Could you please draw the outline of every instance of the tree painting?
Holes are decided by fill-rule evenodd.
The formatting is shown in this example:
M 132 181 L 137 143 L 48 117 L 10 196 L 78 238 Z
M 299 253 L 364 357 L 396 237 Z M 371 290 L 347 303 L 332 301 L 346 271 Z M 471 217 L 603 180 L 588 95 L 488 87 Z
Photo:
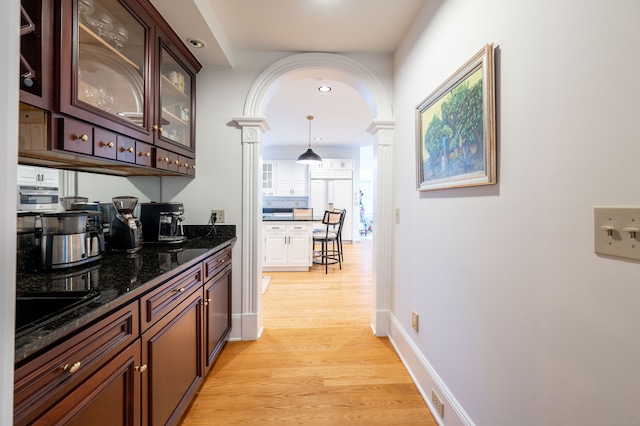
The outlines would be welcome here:
M 424 181 L 430 181 L 485 171 L 485 161 L 483 121 L 483 107 L 482 68 L 479 68 L 444 95 L 423 112 L 421 118 L 424 131 L 422 141 Z

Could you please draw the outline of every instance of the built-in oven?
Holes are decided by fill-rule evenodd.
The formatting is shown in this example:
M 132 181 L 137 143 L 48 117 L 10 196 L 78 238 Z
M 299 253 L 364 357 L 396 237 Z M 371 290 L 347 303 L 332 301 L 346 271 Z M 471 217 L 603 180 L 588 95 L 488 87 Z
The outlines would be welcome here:
M 59 189 L 56 187 L 49 187 L 27 186 L 19 185 L 17 193 L 18 202 L 17 211 L 35 211 L 39 212 L 48 211 L 58 211 L 59 195 Z

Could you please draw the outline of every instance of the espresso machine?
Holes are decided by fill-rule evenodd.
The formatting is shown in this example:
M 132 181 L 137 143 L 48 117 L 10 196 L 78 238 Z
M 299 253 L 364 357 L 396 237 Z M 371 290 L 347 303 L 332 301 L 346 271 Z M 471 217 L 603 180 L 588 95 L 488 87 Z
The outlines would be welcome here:
M 138 198 L 130 196 L 120 196 L 112 198 L 112 201 L 117 213 L 112 219 L 110 227 L 109 238 L 109 249 L 113 251 L 119 251 L 129 253 L 134 253 L 141 249 L 143 245 L 143 230 L 141 222 L 132 214 L 138 202 Z
M 187 239 L 184 234 L 182 225 L 184 210 L 183 204 L 176 202 L 150 202 L 150 203 L 140 203 L 140 220 L 142 224 L 144 244 L 179 244 Z

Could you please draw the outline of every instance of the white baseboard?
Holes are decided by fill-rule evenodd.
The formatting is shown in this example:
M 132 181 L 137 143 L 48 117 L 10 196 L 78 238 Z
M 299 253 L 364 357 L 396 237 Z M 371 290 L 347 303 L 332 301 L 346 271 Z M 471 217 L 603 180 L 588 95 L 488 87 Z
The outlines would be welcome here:
M 437 422 L 441 426 L 476 426 L 441 378 L 415 344 L 395 316 L 389 314 L 390 329 L 389 338 L 397 353 L 414 382 Z M 444 417 L 440 418 L 431 401 L 431 389 L 435 391 L 444 404 Z

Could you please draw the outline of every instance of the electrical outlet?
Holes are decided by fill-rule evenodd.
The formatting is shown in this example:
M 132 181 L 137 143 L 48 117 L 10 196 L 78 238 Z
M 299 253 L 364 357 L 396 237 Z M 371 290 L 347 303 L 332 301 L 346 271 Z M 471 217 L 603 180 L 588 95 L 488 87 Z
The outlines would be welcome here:
M 216 223 L 225 223 L 225 210 L 211 210 L 212 217 L 213 216 L 214 216 L 216 220 Z
M 419 315 L 414 311 L 412 311 L 412 327 L 416 333 L 419 331 Z
M 436 393 L 434 389 L 432 389 L 432 403 L 437 412 L 442 420 L 444 417 L 444 406 L 442 402 Z

